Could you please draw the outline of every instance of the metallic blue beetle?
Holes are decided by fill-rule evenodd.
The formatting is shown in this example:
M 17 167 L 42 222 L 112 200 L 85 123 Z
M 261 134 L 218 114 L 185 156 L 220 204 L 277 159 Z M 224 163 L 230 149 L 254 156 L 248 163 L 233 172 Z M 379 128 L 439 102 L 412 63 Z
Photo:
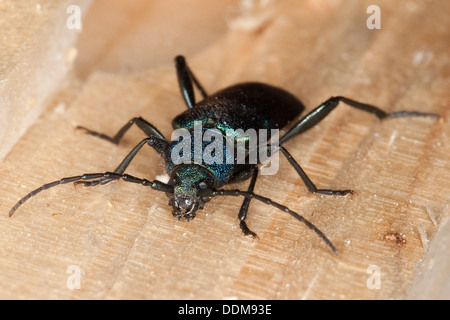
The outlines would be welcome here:
M 125 133 L 135 123 L 148 137 L 137 144 L 113 172 L 94 173 L 64 178 L 44 185 L 34 190 L 18 201 L 9 213 L 10 217 L 27 200 L 43 190 L 62 184 L 71 182 L 92 186 L 120 179 L 141 184 L 166 193 L 169 198 L 169 203 L 173 208 L 173 215 L 179 219 L 191 220 L 195 217 L 197 210 L 202 209 L 205 203 L 215 196 L 242 196 L 244 199 L 238 215 L 242 232 L 246 235 L 257 237 L 256 233 L 250 230 L 245 222 L 251 198 L 273 206 L 290 214 L 310 228 L 337 254 L 337 249 L 327 237 L 315 226 L 297 213 L 282 205 L 253 192 L 259 171 L 258 163 L 237 162 L 235 156 L 230 162 L 212 163 L 195 158 L 195 148 L 201 148 L 200 153 L 205 152 L 205 143 L 200 146 L 192 145 L 191 153 L 187 156 L 188 162 L 173 162 L 173 153 L 183 142 L 182 138 L 168 141 L 156 127 L 139 116 L 129 121 L 112 137 L 81 127 L 87 133 L 118 144 Z M 209 96 L 188 66 L 183 56 L 176 56 L 175 61 L 178 80 L 184 101 L 188 109 L 176 117 L 172 123 L 174 129 L 183 129 L 195 141 L 195 124 L 202 124 L 202 130 L 212 130 L 221 135 L 226 143 L 230 144 L 228 132 L 240 129 L 244 131 L 250 129 L 267 131 L 269 140 L 271 130 L 283 128 L 303 112 L 304 106 L 296 97 L 282 89 L 262 83 L 244 83 L 231 86 Z M 428 116 L 439 117 L 435 114 L 403 111 L 395 112 L 389 114 L 374 106 L 358 102 L 338 95 L 327 100 L 298 121 L 280 138 L 275 149 L 263 145 L 258 141 L 257 146 L 267 151 L 269 155 L 279 151 L 284 155 L 300 176 L 310 192 L 331 195 L 341 196 L 353 193 L 353 190 L 340 190 L 318 189 L 298 164 L 283 146 L 287 141 L 311 128 L 323 119 L 341 102 L 357 109 L 371 113 L 380 119 L 409 116 L 418 117 Z M 134 157 L 145 144 L 153 147 L 165 161 L 167 172 L 170 178 L 168 184 L 156 180 L 151 181 L 125 174 L 126 169 Z M 224 185 L 243 181 L 251 178 L 247 191 L 221 189 Z M 203 99 L 197 102 L 195 98 L 194 87 L 201 93 Z M 230 142 L 234 150 L 239 139 L 236 138 Z

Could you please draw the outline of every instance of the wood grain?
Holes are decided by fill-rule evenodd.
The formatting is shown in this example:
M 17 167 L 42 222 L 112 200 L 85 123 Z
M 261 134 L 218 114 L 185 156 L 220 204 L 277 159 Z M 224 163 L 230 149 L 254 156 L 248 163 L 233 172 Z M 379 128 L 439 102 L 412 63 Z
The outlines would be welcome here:
M 83 11 L 89 6 L 91 0 L 57 1 L 45 0 L 33 3 L 25 0 L 5 0 L 0 3 L 0 27 L 1 31 L 0 48 L 0 139 L 0 162 L 4 158 L 18 140 L 36 120 L 46 107 L 49 98 L 61 89 L 61 85 L 72 67 L 76 53 L 75 43 L 77 36 L 77 31 L 66 27 L 66 10 L 71 4 L 76 5 Z
M 196 42 L 189 29 L 214 23 L 214 36 L 198 42 L 197 49 L 188 40 L 164 49 L 168 53 L 152 60 L 152 52 L 159 42 L 135 31 L 158 27 L 145 17 L 179 13 L 161 4 L 143 7 L 139 15 L 130 11 L 116 28 L 94 24 L 112 13 L 93 7 L 100 16 L 92 16 L 86 22 L 80 48 L 90 41 L 88 25 L 97 28 L 91 35 L 108 33 L 108 44 L 88 49 L 97 58 L 90 60 L 81 49 L 78 69 L 71 86 L 58 95 L 45 113 L 15 146 L 0 166 L 1 187 L 0 298 L 138 299 L 397 299 L 418 297 L 413 290 L 420 285 L 419 273 L 434 271 L 424 260 L 435 245 L 435 236 L 447 221 L 449 212 L 449 116 L 450 60 L 449 56 L 450 22 L 445 15 L 450 5 L 443 1 L 430 4 L 415 0 L 401 5 L 386 1 L 375 1 L 381 7 L 381 30 L 369 30 L 366 26 L 368 1 L 302 1 L 239 2 L 231 1 L 222 7 L 199 10 L 202 2 L 198 0 L 183 22 L 183 35 Z M 323 231 L 339 249 L 339 255 L 334 255 L 315 234 L 290 216 L 272 207 L 253 201 L 247 223 L 261 238 L 255 240 L 242 236 L 236 219 L 241 200 L 226 197 L 213 199 L 189 224 L 173 218 L 165 195 L 125 182 L 89 189 L 68 184 L 43 192 L 20 208 L 11 219 L 6 214 L 21 196 L 44 183 L 80 173 L 111 171 L 143 136 L 135 127 L 118 147 L 73 129 L 79 124 L 111 135 L 132 117 L 139 115 L 155 124 L 167 138 L 171 133 L 171 119 L 185 109 L 178 90 L 172 58 L 175 52 L 184 53 L 185 45 L 190 66 L 210 93 L 238 81 L 257 80 L 280 86 L 295 94 L 310 110 L 331 96 L 342 95 L 379 106 L 386 111 L 411 110 L 438 113 L 442 119 L 403 118 L 380 121 L 372 116 L 343 105 L 313 129 L 286 144 L 286 149 L 295 157 L 319 188 L 356 189 L 356 194 L 344 197 L 311 195 L 286 160 L 280 157 L 280 170 L 276 175 L 260 177 L 255 191 L 287 206 L 308 218 Z M 144 149 L 129 168 L 130 174 L 151 179 L 163 173 L 163 166 L 155 151 Z M 69 265 L 81 270 L 81 288 L 73 290 L 67 287 Z M 380 288 L 370 289 L 370 278 L 371 265 L 381 271 Z M 145 45 L 149 62 L 137 63 L 138 48 Z M 170 41 L 169 34 L 161 33 L 159 41 Z M 245 190 L 247 182 L 235 186 Z M 448 241 L 438 245 L 448 248 Z M 445 290 L 440 297 L 450 297 Z

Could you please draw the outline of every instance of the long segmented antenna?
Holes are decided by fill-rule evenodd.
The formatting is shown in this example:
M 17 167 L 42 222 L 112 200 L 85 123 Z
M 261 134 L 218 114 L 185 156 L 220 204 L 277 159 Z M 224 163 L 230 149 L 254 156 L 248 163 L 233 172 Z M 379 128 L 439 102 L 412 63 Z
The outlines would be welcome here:
M 62 184 L 84 180 L 84 181 L 94 179 L 104 178 L 112 180 L 117 180 L 121 179 L 125 181 L 139 184 L 150 187 L 155 190 L 164 192 L 169 193 L 173 193 L 173 187 L 157 180 L 150 181 L 146 179 L 139 178 L 126 174 L 119 174 L 111 172 L 106 172 L 104 173 L 92 173 L 75 176 L 71 177 L 67 177 L 59 180 L 48 183 L 32 191 L 19 200 L 9 212 L 9 217 L 11 217 L 18 208 L 30 198 L 45 190 L 56 186 Z
M 19 200 L 9 212 L 10 218 L 18 208 L 25 202 L 32 197 L 45 190 L 59 185 L 83 180 L 84 181 L 95 179 L 104 178 L 112 180 L 117 180 L 121 179 L 125 181 L 139 184 L 150 187 L 155 190 L 170 193 L 174 192 L 173 187 L 157 180 L 149 181 L 150 180 L 135 177 L 128 174 L 121 174 L 110 172 L 103 173 L 92 173 L 69 177 L 48 183 L 32 191 Z M 248 198 L 254 199 L 277 208 L 282 211 L 286 212 L 304 224 L 310 229 L 316 233 L 335 254 L 338 254 L 338 250 L 322 231 L 320 231 L 317 227 L 302 216 L 287 207 L 268 198 L 257 194 L 239 190 L 226 190 L 221 189 L 217 190 L 200 190 L 198 195 L 207 197 L 222 196 L 242 196 Z
M 272 200 L 266 197 L 257 194 L 239 190 L 238 189 L 232 190 L 227 190 L 222 189 L 213 191 L 207 190 L 202 190 L 206 196 L 241 196 L 254 199 L 264 203 L 275 207 L 282 211 L 286 212 L 304 224 L 318 235 L 333 252 L 337 255 L 338 251 L 331 241 L 326 237 L 324 233 L 313 224 L 302 216 L 287 207 Z

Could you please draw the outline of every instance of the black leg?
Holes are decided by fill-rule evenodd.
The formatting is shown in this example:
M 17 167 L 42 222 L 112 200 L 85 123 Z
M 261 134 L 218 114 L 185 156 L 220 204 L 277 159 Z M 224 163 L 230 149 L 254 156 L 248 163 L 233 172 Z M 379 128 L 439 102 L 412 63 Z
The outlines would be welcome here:
M 208 96 L 206 92 L 192 72 L 188 66 L 184 57 L 182 56 L 176 56 L 175 60 L 177 75 L 179 86 L 184 100 L 188 108 L 193 108 L 196 104 L 194 91 L 193 84 L 197 87 L 204 99 Z
M 357 109 L 374 114 L 378 118 L 382 120 L 387 118 L 404 117 L 424 117 L 429 116 L 439 118 L 438 115 L 431 113 L 426 113 L 406 111 L 400 111 L 391 113 L 387 113 L 377 107 L 367 104 L 362 103 L 340 96 L 336 97 L 332 97 L 313 110 L 300 120 L 285 134 L 280 138 L 279 142 L 280 146 L 292 138 L 308 130 L 313 127 L 327 116 L 332 110 L 336 108 L 340 101 L 348 105 Z
M 248 211 L 251 198 L 246 197 L 244 200 L 239 212 L 238 217 L 240 221 L 240 227 L 244 235 L 250 235 L 255 238 L 257 234 L 249 229 L 245 221 Z M 252 177 L 247 192 L 250 194 L 252 194 L 255 186 L 258 174 L 258 167 L 254 166 Z
M 157 128 L 142 118 L 140 117 L 135 117 L 130 120 L 118 131 L 114 137 L 109 136 L 86 128 L 79 125 L 76 129 L 80 129 L 85 131 L 86 133 L 100 138 L 111 142 L 115 144 L 119 143 L 123 136 L 134 123 L 149 137 L 154 136 L 162 140 L 166 140 L 164 136 L 161 134 Z
M 151 136 L 151 137 L 143 139 L 140 143 L 135 146 L 130 153 L 129 153 L 115 170 L 113 173 L 116 174 L 123 174 L 130 163 L 135 156 L 144 145 L 147 144 L 152 147 L 163 157 L 167 157 L 169 153 L 169 144 L 166 140 L 162 140 L 156 137 Z M 95 186 L 99 183 L 103 185 L 109 183 L 114 179 L 110 179 L 103 177 L 100 179 L 89 181 L 79 181 L 74 184 L 82 184 L 87 187 L 90 186 Z
M 284 147 L 280 146 L 280 149 L 283 154 L 294 168 L 300 176 L 304 182 L 310 192 L 315 193 L 317 193 L 329 195 L 337 195 L 342 196 L 350 193 L 350 194 L 355 192 L 351 190 L 340 190 L 322 189 L 318 189 L 306 174 L 304 171 L 291 155 L 288 152 Z
M 279 140 L 280 149 L 289 162 L 295 169 L 302 179 L 310 192 L 331 195 L 345 195 L 354 192 L 351 190 L 342 190 L 318 189 L 295 160 L 282 145 L 294 137 L 308 130 L 313 127 L 327 116 L 332 110 L 336 108 L 339 102 L 343 102 L 350 106 L 360 110 L 374 114 L 378 118 L 382 120 L 384 119 L 398 117 L 405 117 L 409 116 L 414 117 L 424 117 L 429 116 L 439 118 L 437 114 L 405 111 L 387 113 L 376 107 L 371 105 L 358 102 L 344 97 L 339 96 L 337 97 L 332 97 L 313 110 L 300 120 L 285 134 Z
M 326 243 L 335 254 L 338 254 L 338 250 L 333 244 L 325 235 L 322 231 L 319 230 L 316 226 L 306 219 L 297 213 L 293 211 L 287 207 L 272 200 L 266 197 L 262 196 L 256 194 L 238 190 L 225 190 L 221 189 L 219 190 L 204 190 L 205 193 L 204 196 L 212 197 L 215 196 L 243 196 L 246 198 L 251 198 L 264 203 L 275 207 L 282 211 L 288 213 L 295 218 L 301 222 L 303 222 L 306 226 L 312 230 Z

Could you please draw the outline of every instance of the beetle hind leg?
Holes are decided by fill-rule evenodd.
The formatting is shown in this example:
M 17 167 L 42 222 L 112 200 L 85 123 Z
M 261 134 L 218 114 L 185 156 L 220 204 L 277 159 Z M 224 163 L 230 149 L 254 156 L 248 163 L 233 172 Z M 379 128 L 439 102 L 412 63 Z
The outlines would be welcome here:
M 180 55 L 175 58 L 175 62 L 179 87 L 186 105 L 189 109 L 195 107 L 196 101 L 194 91 L 194 85 L 200 92 L 203 98 L 209 97 L 206 92 L 189 67 L 184 57 Z

